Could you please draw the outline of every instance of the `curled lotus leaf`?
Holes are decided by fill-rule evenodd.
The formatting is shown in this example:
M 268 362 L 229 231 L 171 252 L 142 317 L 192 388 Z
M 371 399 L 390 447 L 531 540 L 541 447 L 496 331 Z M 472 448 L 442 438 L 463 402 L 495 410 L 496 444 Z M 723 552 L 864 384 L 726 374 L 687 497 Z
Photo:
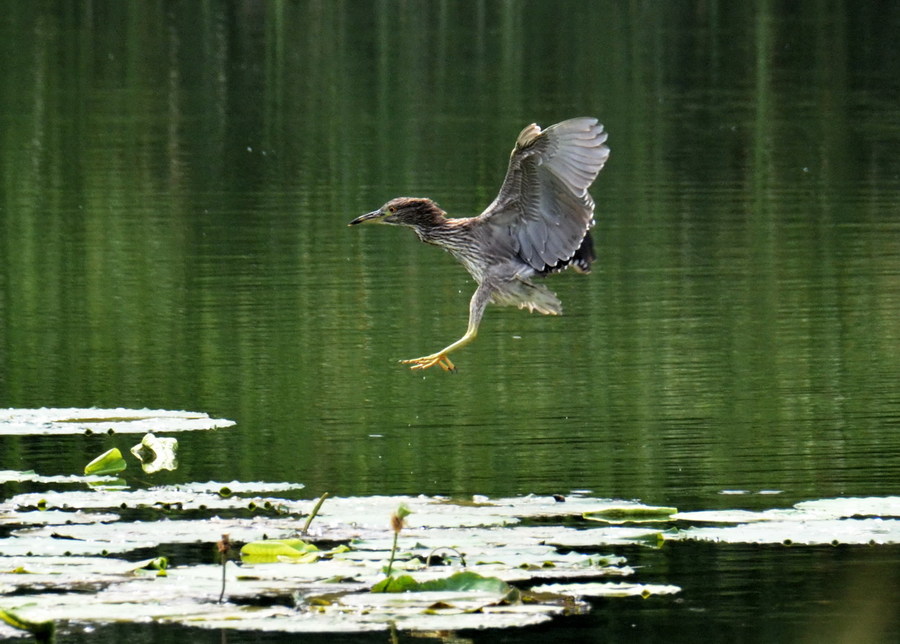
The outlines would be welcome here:
M 126 469 L 127 464 L 124 460 L 120 451 L 118 448 L 112 448 L 99 456 L 86 465 L 84 469 L 85 475 L 106 475 L 118 473 Z

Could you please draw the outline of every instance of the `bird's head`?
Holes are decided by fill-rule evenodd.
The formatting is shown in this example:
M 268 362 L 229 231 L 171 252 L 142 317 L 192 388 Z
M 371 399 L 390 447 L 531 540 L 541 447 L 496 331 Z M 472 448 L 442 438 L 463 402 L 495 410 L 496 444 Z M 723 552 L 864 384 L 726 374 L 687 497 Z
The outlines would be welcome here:
M 351 221 L 350 226 L 363 223 L 378 223 L 407 226 L 416 229 L 426 229 L 440 224 L 445 216 L 444 211 L 432 200 L 425 198 L 398 197 L 389 201 L 379 209 L 363 215 Z

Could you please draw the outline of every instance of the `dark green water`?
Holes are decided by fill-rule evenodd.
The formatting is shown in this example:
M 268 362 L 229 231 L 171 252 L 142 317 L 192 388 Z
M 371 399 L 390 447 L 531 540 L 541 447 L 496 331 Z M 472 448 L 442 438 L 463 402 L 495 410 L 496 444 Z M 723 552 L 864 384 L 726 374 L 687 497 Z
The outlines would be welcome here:
M 231 431 L 180 436 L 181 469 L 159 480 L 302 480 L 311 494 L 543 494 L 576 490 L 687 509 L 783 507 L 807 498 L 900 494 L 900 49 L 900 4 L 851 2 L 419 2 L 4 2 L 0 31 L 0 407 L 142 407 L 197 410 L 238 421 Z M 593 275 L 563 274 L 548 280 L 567 310 L 559 319 L 491 308 L 475 343 L 453 356 L 460 372 L 414 374 L 395 362 L 435 351 L 463 334 L 473 283 L 451 257 L 394 228 L 346 228 L 347 221 L 397 195 L 431 196 L 454 216 L 476 215 L 494 198 L 519 129 L 582 115 L 598 116 L 610 133 L 611 160 L 595 184 L 597 261 Z M 684 546 L 645 555 L 648 574 L 686 587 L 681 599 L 601 604 L 592 616 L 544 629 L 490 635 L 508 640 L 701 639 L 715 623 L 743 641 L 819 641 L 898 596 L 900 556 L 896 549 L 700 549 Z M 77 472 L 112 438 L 0 438 L 0 469 L 34 469 L 44 474 Z M 862 641 L 888 641 L 900 631 L 896 617 L 873 624 Z M 144 629 L 148 641 L 180 641 L 172 629 Z M 843 601 L 865 603 L 852 615 L 833 609 Z M 866 580 L 874 590 L 868 603 L 855 589 Z

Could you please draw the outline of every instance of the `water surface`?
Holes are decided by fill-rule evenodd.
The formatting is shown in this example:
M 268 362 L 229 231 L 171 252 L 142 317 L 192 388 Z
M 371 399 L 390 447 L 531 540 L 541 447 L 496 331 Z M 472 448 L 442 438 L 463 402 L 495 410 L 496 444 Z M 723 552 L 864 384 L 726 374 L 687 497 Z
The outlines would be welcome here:
M 0 55 L 5 62 L 0 101 L 0 407 L 117 406 L 200 410 L 239 422 L 231 431 L 180 437 L 182 467 L 161 480 L 302 480 L 310 494 L 547 494 L 574 490 L 690 509 L 785 506 L 809 498 L 900 494 L 900 102 L 900 63 L 894 41 L 900 13 L 893 3 L 709 3 L 280 2 L 264 3 L 11 3 L 0 22 Z M 476 342 L 454 356 L 458 374 L 409 372 L 396 361 L 430 353 L 463 334 L 473 283 L 451 257 L 396 228 L 346 228 L 348 220 L 400 194 L 431 196 L 454 216 L 477 215 L 496 195 L 514 139 L 523 126 L 594 114 L 608 127 L 612 157 L 594 186 L 598 261 L 590 277 L 567 273 L 547 281 L 564 302 L 564 317 L 543 317 L 509 309 L 489 309 Z M 691 617 L 698 601 L 712 620 L 727 623 L 749 598 L 780 592 L 772 571 L 829 570 L 830 590 L 808 583 L 740 617 L 743 639 L 803 639 L 825 601 L 846 591 L 841 573 L 875 560 L 897 580 L 897 551 L 745 549 L 735 553 L 703 548 L 646 557 L 664 584 L 673 566 L 700 563 L 727 601 L 695 582 L 677 603 L 661 598 L 626 611 L 642 637 L 695 639 L 707 626 Z M 69 474 L 116 441 L 108 437 L 41 439 L 3 438 L 0 468 Z M 575 624 L 555 623 L 552 637 L 597 638 L 619 618 L 600 610 Z

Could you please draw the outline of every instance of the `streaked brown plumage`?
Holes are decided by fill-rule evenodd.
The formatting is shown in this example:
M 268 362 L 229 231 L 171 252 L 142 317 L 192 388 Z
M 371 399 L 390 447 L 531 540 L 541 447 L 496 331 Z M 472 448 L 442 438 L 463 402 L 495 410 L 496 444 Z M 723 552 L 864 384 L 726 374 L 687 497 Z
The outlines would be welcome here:
M 447 355 L 473 340 L 487 304 L 512 305 L 547 314 L 561 314 L 561 304 L 555 294 L 530 280 L 571 266 L 587 274 L 594 259 L 592 240 L 588 231 L 593 224 L 594 202 L 587 191 L 608 158 L 607 135 L 595 118 L 582 117 L 565 121 L 542 130 L 533 123 L 522 131 L 511 154 L 507 173 L 497 198 L 477 217 L 447 218 L 445 212 L 431 199 L 403 197 L 392 199 L 379 209 L 354 219 L 350 225 L 368 222 L 407 226 L 413 229 L 421 241 L 443 247 L 462 263 L 479 285 L 470 302 L 468 329 L 463 337 L 436 353 L 404 362 L 416 370 L 438 365 L 449 371 L 456 369 Z

